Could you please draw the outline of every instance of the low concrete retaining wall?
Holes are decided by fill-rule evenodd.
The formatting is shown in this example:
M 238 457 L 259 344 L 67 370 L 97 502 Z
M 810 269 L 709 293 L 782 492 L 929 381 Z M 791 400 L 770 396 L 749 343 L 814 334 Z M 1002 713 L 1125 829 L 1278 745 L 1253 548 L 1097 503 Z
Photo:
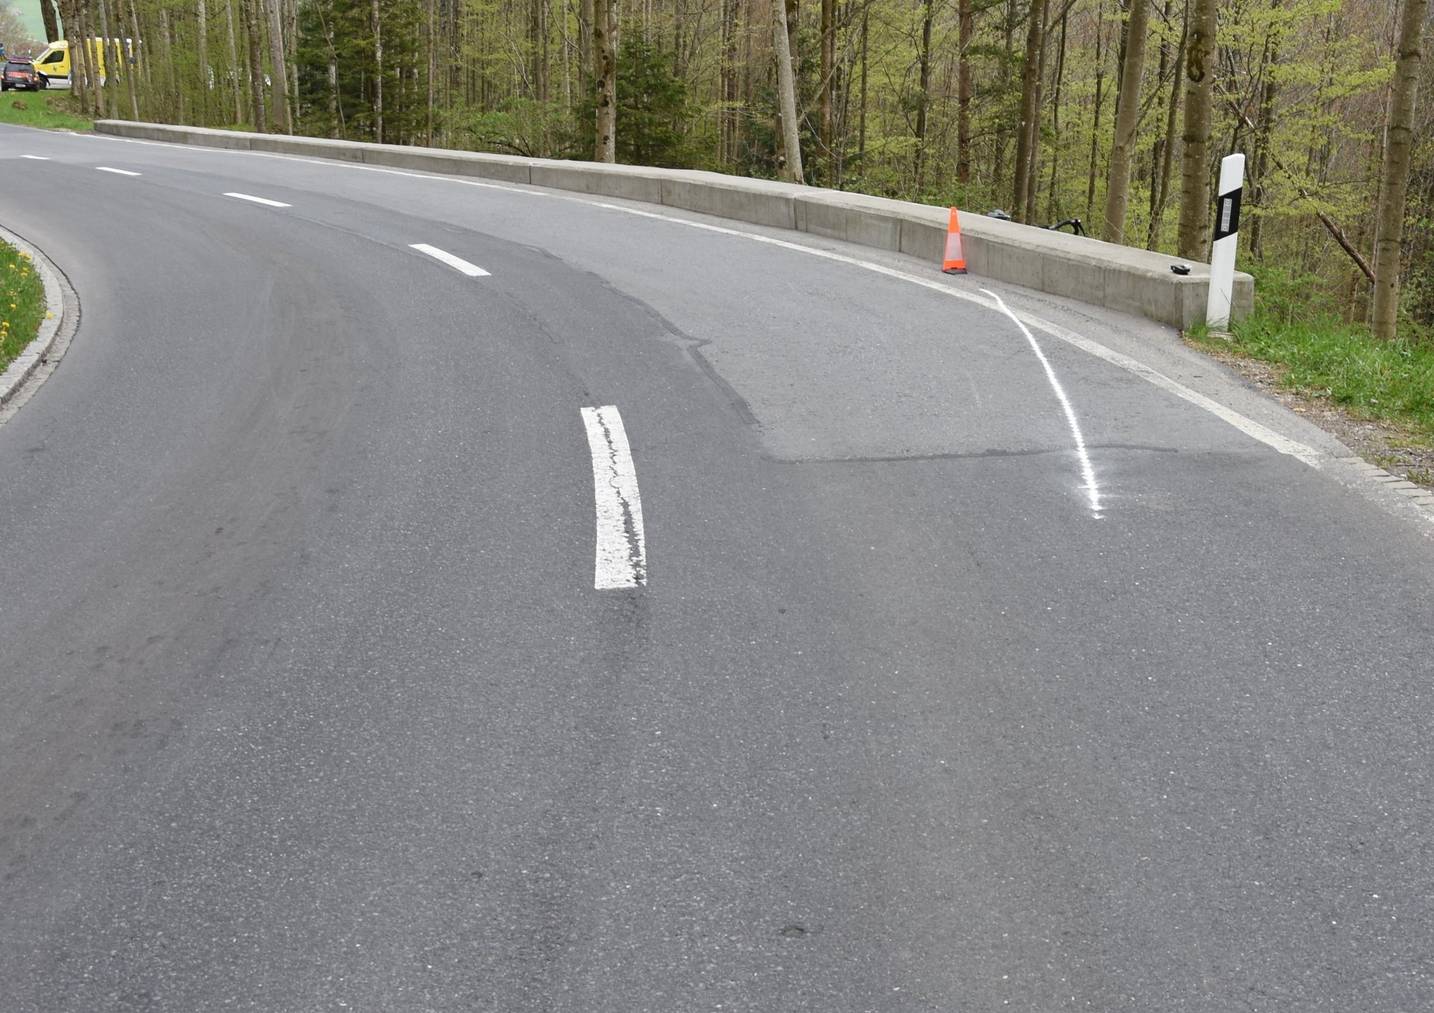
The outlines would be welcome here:
M 760 225 L 797 230 L 940 262 L 944 248 L 948 209 L 825 189 L 697 171 L 527 158 L 458 151 L 119 121 L 97 121 L 98 132 L 132 138 L 354 161 L 372 165 L 520 183 L 664 205 Z M 971 274 L 1000 280 L 1184 328 L 1203 320 L 1208 290 L 1208 265 L 1192 264 L 1189 276 L 1174 275 L 1172 257 L 967 213 L 962 217 L 963 251 Z M 1253 278 L 1237 273 L 1232 317 L 1243 318 L 1253 308 Z

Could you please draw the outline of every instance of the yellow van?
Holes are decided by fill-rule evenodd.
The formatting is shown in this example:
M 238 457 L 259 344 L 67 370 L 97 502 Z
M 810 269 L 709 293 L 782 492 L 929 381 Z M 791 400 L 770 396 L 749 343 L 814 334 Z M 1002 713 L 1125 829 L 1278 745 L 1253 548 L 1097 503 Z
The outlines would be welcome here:
M 73 71 L 69 40 L 59 40 L 49 45 L 34 61 L 35 67 L 46 86 L 69 87 L 72 82 Z M 106 54 L 117 60 L 127 59 L 133 64 L 134 47 L 130 39 L 111 38 L 106 44 L 98 36 L 88 39 L 88 56 L 92 71 L 96 73 L 100 84 L 104 85 L 106 78 Z
M 42 81 L 42 86 L 51 86 L 68 87 L 71 80 L 71 64 L 68 41 L 60 40 L 49 45 L 34 61 L 34 66 Z

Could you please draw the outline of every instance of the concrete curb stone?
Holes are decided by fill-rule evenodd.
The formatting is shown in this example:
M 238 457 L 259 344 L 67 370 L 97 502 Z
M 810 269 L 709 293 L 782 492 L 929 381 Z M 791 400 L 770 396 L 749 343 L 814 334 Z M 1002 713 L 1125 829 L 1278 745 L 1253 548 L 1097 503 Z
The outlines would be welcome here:
M 0 226 L 0 239 L 29 256 L 41 280 L 48 316 L 42 320 L 36 336 L 0 375 L 0 407 L 7 405 L 19 394 L 24 384 L 48 357 L 55 344 L 65 318 L 65 303 L 58 270 L 39 250 L 25 240 Z

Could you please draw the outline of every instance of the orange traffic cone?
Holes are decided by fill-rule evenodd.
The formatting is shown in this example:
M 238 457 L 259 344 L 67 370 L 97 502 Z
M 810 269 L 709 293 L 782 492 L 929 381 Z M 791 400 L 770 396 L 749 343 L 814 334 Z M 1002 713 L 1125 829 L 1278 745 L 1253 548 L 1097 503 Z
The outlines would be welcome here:
M 942 271 L 948 274 L 963 274 L 967 273 L 962 247 L 957 208 L 951 207 Z

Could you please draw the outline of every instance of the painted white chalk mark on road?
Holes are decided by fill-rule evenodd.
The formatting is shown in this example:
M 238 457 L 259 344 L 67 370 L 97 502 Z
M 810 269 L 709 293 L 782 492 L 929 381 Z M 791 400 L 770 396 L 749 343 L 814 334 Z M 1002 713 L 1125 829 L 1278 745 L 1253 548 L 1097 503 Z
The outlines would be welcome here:
M 125 176 L 134 177 L 142 175 L 139 172 L 104 166 L 97 166 L 96 169 L 100 171 Z
M 287 208 L 293 205 L 278 201 L 258 196 L 235 192 L 224 192 L 224 196 L 276 208 Z
M 594 589 L 630 588 L 645 585 L 647 569 L 643 520 L 636 474 L 625 429 L 618 409 L 611 405 L 580 409 L 592 457 L 596 519 Z
M 489 272 L 448 252 L 428 244 L 409 244 L 411 248 L 423 253 L 453 268 L 470 277 L 477 277 L 490 276 Z
M 1093 465 L 1088 453 L 1082 430 L 1073 407 L 1048 358 L 1023 321 L 1009 309 L 999 295 L 987 289 L 981 289 L 983 293 L 991 298 L 999 309 L 1018 326 L 1044 369 L 1048 381 L 1061 405 L 1076 448 L 1086 494 L 1092 514 L 1098 520 L 1101 516 L 1100 492 Z

